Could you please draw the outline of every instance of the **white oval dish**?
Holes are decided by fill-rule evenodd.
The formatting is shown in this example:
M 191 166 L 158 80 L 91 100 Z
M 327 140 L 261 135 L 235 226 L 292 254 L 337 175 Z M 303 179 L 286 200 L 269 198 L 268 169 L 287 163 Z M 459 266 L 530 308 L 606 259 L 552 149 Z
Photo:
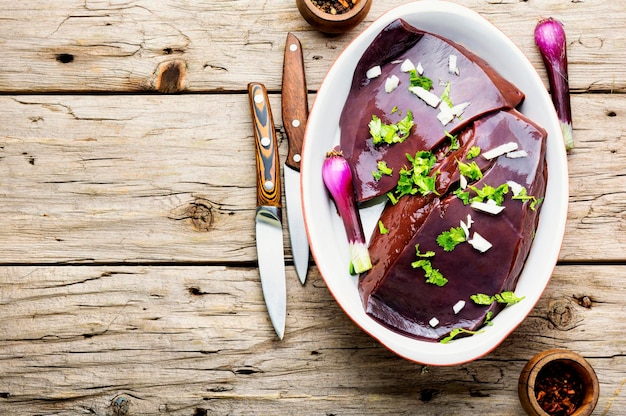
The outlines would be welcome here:
M 384 14 L 354 40 L 340 55 L 327 74 L 318 92 L 308 121 L 303 153 L 301 180 L 305 221 L 312 253 L 318 268 L 329 290 L 347 315 L 366 332 L 396 354 L 409 360 L 428 365 L 456 365 L 474 360 L 491 352 L 525 319 L 541 296 L 555 267 L 563 238 L 567 213 L 568 193 L 567 159 L 557 117 L 549 95 L 541 79 L 525 55 L 499 30 L 478 14 L 462 6 L 438 0 L 427 0 L 405 4 Z M 358 291 L 358 278 L 349 274 L 349 257 L 347 240 L 341 220 L 323 184 L 321 171 L 326 152 L 340 143 L 339 117 L 348 94 L 356 65 L 364 51 L 383 28 L 400 17 L 417 28 L 443 36 L 464 46 L 485 60 L 505 78 L 512 82 L 525 93 L 526 98 L 519 110 L 548 131 L 547 156 L 549 178 L 534 242 L 517 286 L 516 295 L 526 297 L 522 302 L 504 309 L 482 333 L 443 344 L 414 339 L 392 331 L 367 315 L 364 311 Z M 380 206 L 360 210 L 367 236 L 376 225 Z

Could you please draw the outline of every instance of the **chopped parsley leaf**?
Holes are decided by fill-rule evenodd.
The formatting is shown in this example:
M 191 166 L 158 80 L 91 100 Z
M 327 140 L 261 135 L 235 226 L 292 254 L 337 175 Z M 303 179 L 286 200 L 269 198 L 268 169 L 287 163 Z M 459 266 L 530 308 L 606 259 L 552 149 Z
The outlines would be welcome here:
M 450 98 L 450 89 L 451 85 L 448 81 L 444 90 L 440 98 L 441 100 L 447 104 L 450 108 L 454 107 L 454 106 Z
M 428 151 L 418 151 L 414 157 L 408 154 L 406 154 L 407 159 L 410 161 L 413 167 L 413 171 L 415 175 L 420 175 L 420 176 L 428 174 L 436 162 L 436 158 L 432 152 Z
M 459 244 L 466 241 L 465 231 L 460 227 L 453 227 L 448 231 L 444 231 L 438 236 L 436 240 L 439 246 L 443 248 L 447 252 L 451 251 Z
M 481 179 L 483 176 L 479 166 L 473 161 L 467 164 L 457 160 L 457 164 L 459 169 L 459 172 L 468 179 L 473 181 Z
M 398 202 L 398 198 L 395 197 L 394 193 L 390 191 L 390 192 L 387 193 L 387 196 L 392 204 L 392 205 L 396 205 Z
M 492 304 L 494 299 L 492 298 L 494 297 L 484 294 L 482 294 L 478 293 L 480 294 L 475 294 L 470 296 L 470 298 L 475 304 L 480 305 L 487 306 Z
M 389 231 L 384 225 L 382 221 L 379 220 L 378 222 L 378 226 L 380 234 L 383 235 L 388 233 Z
M 407 139 L 411 129 L 414 125 L 413 116 L 412 112 L 408 109 L 406 116 L 396 124 L 385 124 L 377 115 L 372 115 L 372 119 L 368 124 L 371 136 L 375 145 L 388 144 L 401 143 Z
M 448 281 L 441 273 L 438 269 L 434 269 L 430 260 L 421 259 L 416 261 L 411 264 L 413 268 L 421 268 L 425 273 L 426 283 L 433 284 L 440 287 L 445 285 Z
M 414 157 L 409 154 L 405 155 L 411 164 L 410 168 L 404 167 L 400 169 L 398 182 L 395 190 L 387 194 L 394 205 L 403 195 L 414 195 L 418 193 L 425 196 L 435 191 L 435 185 L 437 172 L 430 176 L 430 172 L 436 161 L 436 159 L 432 152 L 428 151 L 418 151 Z
M 488 311 L 486 315 L 485 322 L 484 320 L 484 325 L 494 326 L 493 325 L 492 319 L 491 321 L 493 315 L 493 311 Z
M 460 148 L 460 143 L 458 139 L 458 135 L 453 135 L 448 132 L 449 131 L 444 131 L 445 135 L 450 139 L 451 143 L 449 149 L 450 151 L 457 150 Z
M 469 204 L 470 193 L 467 191 L 465 191 L 461 188 L 459 188 L 452 193 L 459 198 L 463 203 L 465 205 Z
M 416 250 L 416 256 L 421 259 L 416 261 L 411 264 L 413 268 L 420 268 L 424 271 L 426 279 L 426 283 L 433 284 L 441 287 L 447 284 L 448 280 L 442 274 L 439 270 L 432 267 L 432 262 L 426 258 L 434 257 L 435 253 L 432 251 L 428 251 L 421 253 L 419 249 L 419 244 L 416 244 L 415 248 Z
M 445 344 L 446 344 L 451 341 L 460 334 L 462 333 L 466 333 L 472 335 L 478 334 L 482 332 L 483 332 L 483 330 L 479 331 L 471 331 L 464 328 L 456 328 L 452 330 L 448 336 L 440 340 L 440 343 Z
M 397 135 L 397 126 L 383 123 L 381 119 L 375 115 L 372 115 L 372 118 L 369 124 L 370 134 L 373 140 L 374 144 L 391 143 Z
M 476 196 L 471 199 L 470 202 L 483 202 L 486 200 L 492 200 L 497 204 L 495 205 L 501 206 L 504 201 L 504 196 L 508 193 L 509 189 L 509 185 L 505 183 L 494 189 L 491 185 L 484 184 L 482 190 L 474 186 L 469 186 L 475 193 L 476 191 Z
M 413 195 L 418 191 L 413 189 L 412 171 L 403 167 L 400 171 L 400 176 L 396 188 L 395 193 L 398 199 L 405 195 Z
M 434 257 L 435 253 L 434 251 L 427 251 L 423 253 L 420 252 L 419 248 L 419 244 L 416 244 L 415 248 L 416 250 L 416 256 L 419 257 L 425 258 Z
M 383 174 L 384 175 L 392 176 L 393 170 L 387 166 L 386 162 L 384 161 L 379 161 L 377 164 L 377 170 L 373 171 L 372 173 L 375 180 L 378 181 L 382 178 Z
M 494 301 L 503 304 L 512 305 L 519 302 L 525 298 L 516 296 L 514 292 L 510 291 L 507 291 L 491 296 L 484 294 L 480 294 L 471 295 L 470 298 L 474 303 L 478 305 L 487 306 L 491 305 Z
M 521 297 L 516 296 L 514 292 L 510 291 L 506 291 L 499 294 L 494 295 L 494 299 L 499 303 L 510 305 L 512 305 L 519 302 L 525 298 L 525 296 Z
M 411 129 L 414 125 L 413 115 L 411 111 L 412 110 L 408 110 L 406 116 L 395 124 L 398 126 L 399 132 L 404 141 L 409 134 Z
M 444 286 L 449 280 L 443 276 L 441 272 L 437 269 L 432 268 L 431 263 L 429 268 L 423 267 L 427 279 L 426 282 L 430 284 L 433 284 L 440 287 Z M 430 261 L 427 262 L 430 263 Z
M 466 159 L 469 160 L 476 157 L 480 155 L 481 151 L 481 148 L 477 146 L 472 146 L 469 150 L 466 156 Z
M 427 195 L 435 190 L 435 176 L 418 176 L 414 175 L 413 180 L 414 178 L 414 183 L 419 193 L 423 195 Z
M 536 197 L 529 195 L 527 195 L 527 191 L 525 187 L 522 187 L 521 191 L 516 195 L 515 195 L 511 198 L 515 200 L 520 200 L 523 202 L 530 201 L 530 209 L 534 211 L 535 210 L 537 205 L 542 202 L 543 198 L 537 199 Z
M 416 69 L 409 70 L 410 80 L 410 86 L 418 86 L 422 88 L 429 92 L 432 87 L 433 83 L 431 79 L 425 76 L 418 74 Z

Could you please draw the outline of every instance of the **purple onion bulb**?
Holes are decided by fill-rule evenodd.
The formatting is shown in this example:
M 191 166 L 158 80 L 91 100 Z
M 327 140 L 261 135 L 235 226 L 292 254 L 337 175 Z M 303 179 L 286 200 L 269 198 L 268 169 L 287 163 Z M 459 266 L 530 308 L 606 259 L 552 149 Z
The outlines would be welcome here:
M 570 99 L 568 77 L 568 68 L 566 44 L 566 37 L 562 23 L 552 18 L 541 19 L 535 29 L 534 36 L 535 42 L 541 54 L 547 72 L 551 95 L 560 124 L 566 149 L 570 151 L 574 146 L 572 128 L 572 120 Z

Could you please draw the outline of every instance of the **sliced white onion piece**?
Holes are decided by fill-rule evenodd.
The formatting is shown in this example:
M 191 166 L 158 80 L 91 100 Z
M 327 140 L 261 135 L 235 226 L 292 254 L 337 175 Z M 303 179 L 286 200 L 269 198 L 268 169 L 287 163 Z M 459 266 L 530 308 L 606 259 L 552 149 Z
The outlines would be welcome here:
M 472 102 L 465 102 L 451 107 L 444 101 L 442 101 L 440 107 L 439 105 L 440 111 L 437 116 L 438 120 L 445 126 L 455 118 L 461 116 L 465 110 Z
M 390 93 L 398 87 L 400 79 L 395 75 L 392 75 L 386 79 L 385 84 L 385 92 Z
M 482 153 L 482 155 L 485 159 L 490 160 L 494 158 L 498 157 L 504 154 L 514 151 L 518 149 L 518 144 L 515 142 L 508 142 L 494 148 L 488 151 Z
M 412 86 L 408 88 L 410 92 L 416 95 L 430 106 L 436 108 L 442 100 L 438 96 L 428 91 L 421 87 L 417 86 Z
M 509 158 L 515 159 L 516 158 L 523 158 L 528 156 L 528 154 L 526 151 L 522 149 L 523 150 L 519 150 L 506 153 L 506 157 Z
M 464 232 L 466 240 L 469 238 L 469 231 L 473 222 L 472 218 L 471 217 L 469 213 L 467 217 L 467 222 L 465 222 L 461 220 L 460 222 L 460 226 Z
M 460 71 L 457 65 L 457 56 L 455 55 L 450 55 L 449 58 L 449 72 L 458 76 L 460 75 Z
M 469 239 L 468 242 L 474 248 L 482 253 L 486 252 L 488 250 L 492 247 L 492 244 L 483 237 L 478 233 L 474 231 L 473 237 L 470 241 Z
M 402 64 L 400 68 L 402 72 L 408 72 L 416 68 L 410 59 L 407 59 L 403 61 Z
M 494 203 L 475 202 L 471 202 L 470 207 L 475 210 L 480 211 L 494 215 L 501 213 L 505 207 L 494 204 L 496 202 L 489 200 Z
M 472 102 L 464 102 L 453 106 L 450 110 L 454 116 L 458 117 L 462 115 L 463 113 L 471 103 Z
M 507 184 L 510 188 L 514 196 L 518 196 L 522 190 L 523 188 L 523 186 L 518 183 L 514 181 L 507 181 Z
M 441 101 L 440 105 L 439 106 L 440 111 L 437 115 L 438 120 L 445 126 L 446 125 L 454 119 L 454 115 L 451 111 L 451 108 L 446 101 Z
M 377 77 L 381 75 L 382 74 L 382 70 L 380 66 L 375 66 L 371 68 L 366 72 L 366 76 L 368 79 L 372 79 Z
M 423 75 L 424 71 L 424 69 L 421 63 L 422 62 L 418 62 L 418 64 L 416 68 L 415 68 L 417 72 L 419 75 Z
M 467 188 L 468 184 L 467 178 L 463 175 L 460 175 L 460 185 L 461 189 L 465 190 Z
M 435 327 L 439 324 L 439 320 L 435 317 L 434 317 L 429 321 L 429 325 L 434 328 Z
M 455 314 L 458 314 L 464 307 L 466 302 L 464 300 L 460 300 L 453 306 L 453 310 Z
M 466 240 L 469 238 L 469 228 L 467 224 L 462 221 L 460 221 L 460 226 L 464 232 Z

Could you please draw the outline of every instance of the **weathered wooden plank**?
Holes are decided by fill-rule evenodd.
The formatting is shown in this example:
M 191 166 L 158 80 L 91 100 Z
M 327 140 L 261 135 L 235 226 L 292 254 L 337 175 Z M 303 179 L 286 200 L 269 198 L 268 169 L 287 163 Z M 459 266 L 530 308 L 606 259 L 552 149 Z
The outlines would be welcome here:
M 209 262 L 254 261 L 256 257 L 253 223 L 255 204 L 253 140 L 246 95 L 53 96 L 0 96 L 0 178 L 0 263 L 90 262 L 165 262 L 178 261 Z M 618 95 L 585 94 L 573 97 L 576 148 L 569 157 L 571 195 L 567 229 L 561 255 L 562 260 L 580 261 L 623 260 L 626 252 L 626 197 L 623 179 L 626 172 L 624 120 L 626 102 Z M 279 96 L 271 97 L 277 128 L 282 128 Z M 286 157 L 286 145 L 281 134 L 281 155 Z
M 141 91 L 158 89 L 158 75 L 171 61 L 179 62 L 187 72 L 180 88 L 196 92 L 244 90 L 247 83 L 254 80 L 265 83 L 270 90 L 277 91 L 281 84 L 283 49 L 287 30 L 296 32 L 303 42 L 309 88 L 316 90 L 330 65 L 358 32 L 389 9 L 407 2 L 400 0 L 375 2 L 366 20 L 359 27 L 344 35 L 329 37 L 314 31 L 300 16 L 293 0 L 260 1 L 246 0 L 223 2 L 155 2 L 147 0 L 130 2 L 31 0 L 16 2 L 4 2 L 0 38 L 3 51 L 3 64 L 0 70 L 0 92 L 99 91 Z M 564 2 L 560 0 L 548 0 L 539 2 L 456 0 L 461 4 L 481 13 L 520 46 L 543 77 L 543 66 L 533 42 L 533 28 L 540 17 L 555 16 L 564 22 L 568 35 L 571 88 L 576 91 L 626 92 L 626 72 L 622 58 L 626 53 L 622 32 L 626 24 L 626 10 L 621 2 L 606 0 Z
M 562 260 L 591 260 L 600 261 L 606 259 L 623 261 L 626 241 L 626 187 L 623 182 L 626 162 L 626 132 L 624 121 L 626 113 L 626 101 L 619 95 L 603 95 L 587 94 L 581 97 L 574 97 L 572 104 L 575 144 L 576 148 L 568 155 L 569 183 L 570 194 L 566 232 L 560 258 Z M 603 246 L 600 250 L 590 249 L 592 245 Z
M 325 414 L 482 414 L 524 415 L 516 394 L 517 378 L 526 360 L 545 348 L 564 347 L 584 354 L 599 374 L 602 394 L 595 415 L 620 416 L 626 413 L 626 322 L 623 281 L 626 244 L 624 129 L 626 72 L 624 68 L 626 9 L 622 3 L 609 0 L 567 1 L 455 0 L 481 13 L 518 44 L 546 80 L 532 37 L 535 22 L 542 16 L 555 16 L 565 23 L 568 39 L 576 147 L 570 155 L 570 207 L 560 263 L 546 292 L 527 320 L 491 354 L 470 364 L 448 368 L 429 368 L 397 358 L 356 327 L 334 302 L 315 266 L 302 288 L 290 263 L 286 266 L 289 298 L 286 339 L 277 342 L 265 309 L 255 262 L 253 219 L 255 200 L 253 147 L 248 105 L 243 91 L 250 80 L 264 82 L 271 91 L 277 127 L 281 128 L 279 95 L 286 31 L 296 32 L 304 46 L 309 89 L 315 92 L 331 63 L 360 30 L 385 11 L 406 1 L 376 1 L 365 23 L 348 34 L 331 37 L 315 32 L 301 19 L 292 0 L 194 2 L 27 0 L 3 3 L 0 30 L 3 63 L 0 69 L 0 320 L 0 415 L 190 415 Z M 191 93 L 159 96 L 151 91 Z M 159 81 L 163 72 L 175 81 Z M 287 152 L 280 134 L 282 156 Z
M 277 342 L 265 310 L 257 272 L 254 268 L 204 267 L 128 267 L 59 266 L 55 267 L 0 267 L 0 414 L 36 415 L 117 414 L 150 415 L 165 413 L 175 415 L 231 414 L 236 415 L 269 414 L 428 414 L 436 415 L 465 414 L 471 409 L 487 409 L 488 414 L 523 415 L 517 396 L 517 379 L 525 361 L 545 348 L 566 347 L 587 357 L 600 376 L 601 395 L 596 414 L 619 416 L 626 408 L 626 347 L 622 335 L 626 329 L 623 300 L 626 290 L 616 277 L 624 275 L 624 266 L 560 266 L 532 315 L 493 353 L 472 363 L 450 368 L 427 368 L 398 358 L 367 336 L 340 311 L 314 267 L 307 285 L 302 288 L 293 270 L 288 270 L 289 299 L 286 338 Z M 126 404 L 129 412 L 117 412 Z
M 164 100 L 158 96 L 131 96 L 96 97 L 34 96 L 3 98 L 8 124 L 3 130 L 3 158 L 0 162 L 3 178 L 3 211 L 11 217 L 16 228 L 3 239 L 11 248 L 5 254 L 6 261 L 15 261 L 28 252 L 31 242 L 41 246 L 39 261 L 127 260 L 134 261 L 249 261 L 253 259 L 254 247 L 253 220 L 255 203 L 253 138 L 248 105 L 245 96 L 182 96 L 172 100 Z

